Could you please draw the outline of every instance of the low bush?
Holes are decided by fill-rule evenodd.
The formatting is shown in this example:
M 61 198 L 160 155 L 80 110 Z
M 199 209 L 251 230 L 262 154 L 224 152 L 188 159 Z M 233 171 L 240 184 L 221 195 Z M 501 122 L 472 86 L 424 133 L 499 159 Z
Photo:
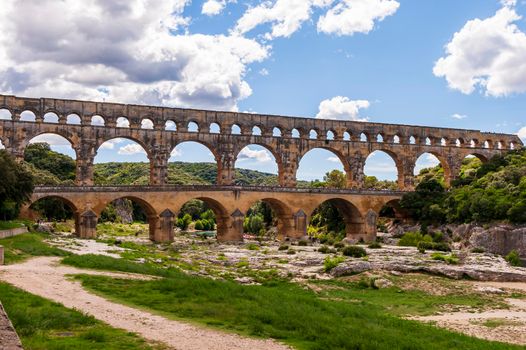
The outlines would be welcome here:
M 290 249 L 289 248 L 289 246 L 285 244 L 283 244 L 279 246 L 278 251 L 282 251 Z
M 366 251 L 364 248 L 357 246 L 347 246 L 342 249 L 342 253 L 343 255 L 357 258 L 364 257 L 367 255 Z
M 324 254 L 328 254 L 330 249 L 327 245 L 325 245 L 321 246 L 318 250 L 318 252 L 320 252 Z
M 433 242 L 433 238 L 429 235 L 422 235 L 422 233 L 418 232 L 406 232 L 400 239 L 398 243 L 399 246 L 417 246 L 419 242 Z
M 324 271 L 327 272 L 331 271 L 331 270 L 337 266 L 346 259 L 340 256 L 339 256 L 332 258 L 329 256 L 325 258 L 324 263 Z
M 373 249 L 377 249 L 382 248 L 382 245 L 378 242 L 375 241 L 370 244 L 369 244 L 368 248 Z
M 342 248 L 346 245 L 342 242 L 338 242 L 334 244 L 334 248 L 339 248 L 337 249 Z
M 439 253 L 433 253 L 430 257 L 434 260 L 443 261 L 447 263 L 448 264 L 458 264 L 459 262 L 459 260 L 457 256 L 453 254 L 447 255 L 446 255 Z
M 438 243 L 434 242 L 430 242 L 422 241 L 417 244 L 417 249 L 418 247 L 419 251 L 423 249 L 424 251 L 427 250 L 432 250 L 448 252 L 452 250 L 451 249 L 447 243 L 443 242 Z
M 518 250 L 512 250 L 509 254 L 505 256 L 505 260 L 512 266 L 521 266 L 522 264 L 520 257 L 517 251 Z
M 298 246 L 306 246 L 308 245 L 308 241 L 304 240 L 299 240 L 298 242 Z
M 287 252 L 287 254 L 291 255 L 296 254 L 296 251 L 292 249 L 289 249 Z
M 246 248 L 246 249 L 251 250 L 259 250 L 260 248 L 257 244 L 251 243 L 247 245 Z
M 474 253 L 485 253 L 485 249 L 481 247 L 475 247 L 471 249 L 471 252 Z

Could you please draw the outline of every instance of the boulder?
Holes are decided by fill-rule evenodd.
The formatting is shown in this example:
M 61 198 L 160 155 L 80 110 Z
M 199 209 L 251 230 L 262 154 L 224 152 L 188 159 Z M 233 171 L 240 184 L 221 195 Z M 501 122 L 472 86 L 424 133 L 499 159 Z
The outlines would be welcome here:
M 369 271 L 372 268 L 370 263 L 366 261 L 353 261 L 351 262 L 343 263 L 339 265 L 332 269 L 330 273 L 336 277 L 357 274 L 365 271 Z
M 505 255 L 513 250 L 517 250 L 520 256 L 526 257 L 526 227 L 516 227 L 509 225 L 498 225 L 486 229 L 479 227 L 474 228 L 469 239 L 469 244 L 473 247 L 482 247 L 488 252 L 501 255 Z

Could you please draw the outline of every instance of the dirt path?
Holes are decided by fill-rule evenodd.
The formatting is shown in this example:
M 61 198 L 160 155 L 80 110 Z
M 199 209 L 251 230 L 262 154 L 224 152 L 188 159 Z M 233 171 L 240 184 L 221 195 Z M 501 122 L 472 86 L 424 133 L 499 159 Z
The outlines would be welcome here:
M 248 338 L 187 324 L 179 321 L 171 320 L 143 311 L 109 301 L 86 291 L 79 282 L 68 279 L 65 275 L 84 273 L 125 278 L 145 278 L 139 275 L 86 270 L 65 266 L 59 264 L 60 258 L 48 257 L 37 257 L 20 264 L 0 266 L 0 279 L 29 292 L 60 303 L 69 308 L 74 308 L 91 315 L 100 320 L 114 327 L 137 333 L 145 339 L 162 342 L 175 349 L 182 350 L 194 350 L 211 349 L 222 350 L 245 349 L 249 350 L 264 349 L 291 349 L 286 346 L 271 340 L 261 340 Z
M 526 300 L 522 299 L 512 299 L 510 298 L 505 301 L 510 305 L 510 309 L 484 311 L 479 313 L 467 312 L 459 312 L 447 313 L 439 315 L 420 317 L 414 317 L 413 319 L 430 322 L 436 322 L 436 325 L 442 327 L 457 331 L 480 338 L 523 345 L 526 345 Z M 522 292 L 526 292 L 526 283 L 506 282 L 475 282 L 473 288 L 481 288 L 488 287 L 493 288 L 517 290 Z M 484 323 L 492 322 L 493 326 L 489 327 Z

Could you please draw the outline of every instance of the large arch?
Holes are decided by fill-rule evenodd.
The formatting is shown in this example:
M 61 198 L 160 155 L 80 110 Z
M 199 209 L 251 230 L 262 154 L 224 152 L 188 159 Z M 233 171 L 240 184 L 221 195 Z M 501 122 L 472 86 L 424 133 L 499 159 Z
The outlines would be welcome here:
M 450 165 L 447 160 L 443 158 L 440 154 L 431 151 L 424 151 L 417 155 L 415 162 L 414 169 L 414 173 L 415 177 L 421 177 L 425 175 L 426 177 L 432 176 L 437 178 L 437 180 L 442 181 L 446 187 L 449 186 L 452 178 L 452 174 Z M 441 165 L 441 170 L 439 169 L 438 177 L 431 173 L 437 165 Z M 440 170 L 443 172 L 443 177 L 441 178 Z M 427 171 L 428 175 L 426 175 Z
M 175 145 L 171 151 L 169 161 L 169 167 L 176 166 L 178 165 L 172 163 L 210 163 L 214 166 L 207 166 L 207 164 L 203 164 L 200 168 L 201 175 L 201 181 L 194 182 L 190 183 L 186 182 L 181 182 L 177 179 L 173 179 L 168 174 L 168 183 L 175 184 L 204 184 L 208 183 L 215 184 L 219 184 L 222 174 L 222 169 L 219 155 L 213 147 L 205 142 L 197 139 L 193 139 L 180 142 Z
M 36 221 L 42 219 L 55 222 L 62 221 L 66 221 L 72 219 L 74 222 L 74 234 L 79 235 L 80 231 L 80 224 L 79 209 L 70 199 L 57 195 L 45 195 L 32 201 L 22 208 L 20 212 L 19 217 Z
M 115 163 L 112 167 L 108 167 L 108 171 L 116 171 L 123 168 L 125 164 L 135 163 L 140 165 L 133 166 L 132 171 L 127 171 L 128 176 L 113 177 L 104 176 L 94 176 L 94 180 L 100 184 L 126 185 L 141 185 L 150 184 L 154 165 L 152 161 L 152 157 L 147 146 L 139 140 L 132 137 L 124 136 L 125 137 L 118 136 L 99 141 L 93 160 L 95 172 L 105 167 L 98 164 Z
M 346 240 L 356 242 L 360 240 L 369 241 L 374 239 L 376 234 L 376 215 L 374 218 L 373 223 L 368 222 L 370 214 L 363 215 L 358 208 L 351 202 L 345 199 L 339 197 L 335 197 L 326 200 L 319 204 L 310 215 L 310 224 L 312 224 L 316 214 L 320 214 L 324 210 L 330 209 L 331 205 L 338 212 L 341 218 L 335 218 L 338 223 L 340 219 L 342 219 Z
M 392 182 L 396 182 L 396 187 L 399 189 L 404 189 L 403 167 L 397 155 L 393 152 L 389 150 L 380 149 L 372 152 L 366 158 L 364 165 L 364 175 L 375 178 L 370 180 L 369 182 L 367 177 L 365 183 L 365 188 L 376 189 L 394 189 Z
M 314 147 L 301 154 L 295 174 L 296 180 L 300 180 L 314 182 L 317 180 L 322 180 L 325 174 L 333 170 L 338 170 L 344 172 L 346 179 L 346 183 L 343 187 L 350 187 L 352 183 L 352 172 L 349 164 L 346 160 L 344 155 L 332 148 L 324 147 Z M 307 167 L 306 173 L 302 167 Z M 299 187 L 302 184 L 298 184 Z
M 261 182 L 253 185 L 274 185 L 283 184 L 284 172 L 282 168 L 281 158 L 279 156 L 273 149 L 263 144 L 254 143 L 246 145 L 236 154 L 234 166 L 237 172 L 243 169 L 253 170 L 269 174 L 275 174 L 277 178 L 274 180 L 271 176 L 263 178 Z M 248 185 L 247 183 L 243 183 L 241 179 L 238 179 L 234 179 L 236 185 Z
M 184 202 L 180 204 L 176 211 L 179 214 L 186 203 L 193 200 L 199 200 L 203 202 L 214 212 L 216 223 L 216 228 L 217 232 L 216 236 L 219 241 L 236 241 L 242 240 L 243 224 L 243 215 L 241 212 L 237 217 L 238 221 L 236 223 L 236 213 L 229 213 L 225 206 L 217 200 L 206 196 L 192 196 L 184 199 Z
M 294 220 L 294 212 L 286 203 L 279 199 L 267 197 L 264 197 L 251 203 L 246 210 L 246 215 L 248 216 L 251 209 L 257 204 L 261 202 L 262 203 L 270 208 L 272 217 L 272 221 L 275 221 L 277 232 L 276 238 L 283 239 L 286 237 L 297 238 L 304 235 L 303 229 L 302 232 L 296 232 Z M 268 220 L 268 217 L 263 219 Z M 260 213 L 264 215 L 266 213 Z

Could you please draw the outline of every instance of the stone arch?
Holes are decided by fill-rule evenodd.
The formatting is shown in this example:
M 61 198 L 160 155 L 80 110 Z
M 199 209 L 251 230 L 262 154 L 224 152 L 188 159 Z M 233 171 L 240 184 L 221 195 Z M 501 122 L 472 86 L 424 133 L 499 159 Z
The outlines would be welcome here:
M 346 130 L 343 134 L 343 140 L 346 141 L 351 141 L 351 134 L 347 131 Z
M 193 132 L 198 133 L 200 129 L 197 121 L 191 120 L 193 121 L 189 121 L 187 125 L 187 131 L 189 132 Z
M 168 120 L 165 122 L 164 129 L 164 130 L 169 131 L 177 131 L 177 124 L 172 120 Z
M 370 174 L 366 174 L 366 167 L 368 167 L 367 163 L 370 159 L 373 154 L 378 153 L 382 154 L 390 158 L 393 163 L 396 170 L 396 180 L 398 185 L 398 189 L 404 189 L 405 185 L 404 183 L 405 181 L 402 161 L 401 161 L 396 153 L 387 149 L 382 148 L 375 150 L 367 155 L 366 159 L 365 159 L 363 172 L 366 176 Z M 387 169 L 388 164 L 384 164 L 386 165 L 382 167 Z M 384 178 L 379 180 L 385 180 Z
M 217 134 L 221 133 L 221 128 L 220 124 L 219 124 L 215 122 L 211 122 L 209 126 L 209 133 L 213 133 Z
M 141 121 L 141 125 L 140 128 L 142 129 L 153 130 L 154 128 L 154 123 L 152 119 L 147 118 L 143 118 Z
M 262 131 L 260 126 L 258 125 L 256 125 L 252 127 L 252 135 L 255 136 L 260 136 L 262 135 Z
M 183 205 L 192 200 L 200 200 L 207 204 L 207 205 L 214 213 L 216 220 L 217 239 L 220 241 L 238 241 L 242 240 L 243 228 L 243 221 L 244 215 L 238 210 L 239 213 L 234 212 L 230 213 L 228 209 L 223 204 L 217 200 L 207 196 L 201 196 L 198 195 L 183 199 L 185 200 L 177 209 L 177 214 L 182 210 Z
M 64 196 L 56 195 L 43 195 L 33 200 L 25 207 L 21 211 L 20 216 L 27 219 L 35 220 L 39 218 L 43 215 L 46 219 L 55 219 L 60 220 L 73 218 L 77 221 L 80 208 L 72 201 Z M 60 217 L 49 218 L 46 214 L 46 209 L 49 210 L 54 203 L 54 214 L 59 214 Z M 58 207 L 57 202 L 67 207 L 67 209 Z M 43 207 L 38 207 L 40 202 Z M 76 232 L 78 232 L 77 227 L 76 228 Z M 63 213 L 59 213 L 63 210 Z M 68 208 L 70 212 L 67 211 Z
M 124 135 L 114 135 L 107 138 L 100 138 L 97 142 L 95 146 L 95 157 L 102 144 L 103 144 L 109 141 L 122 139 L 133 142 L 139 144 L 146 153 L 146 157 L 150 159 L 152 155 L 150 147 L 142 140 L 138 138 L 132 136 Z
M 360 142 L 367 142 L 369 141 L 369 137 L 367 133 L 363 132 L 361 132 L 360 135 Z
M 333 130 L 329 129 L 326 134 L 326 140 L 334 140 L 335 138 L 335 132 Z
M 39 131 L 24 138 L 21 142 L 22 150 L 25 150 L 28 145 L 36 138 L 45 135 L 54 135 L 64 139 L 69 142 L 69 143 L 74 151 L 75 151 L 75 156 L 77 160 L 78 158 L 78 145 L 76 141 L 70 135 L 65 132 L 61 130 L 55 130 L 53 131 Z
M 223 172 L 220 154 L 218 153 L 217 149 L 213 147 L 213 145 L 206 142 L 202 140 L 195 138 L 183 140 L 173 145 L 170 151 L 171 156 L 175 156 L 177 152 L 176 148 L 182 145 L 190 145 L 193 143 L 197 144 L 203 147 L 211 153 L 215 163 L 217 167 L 217 175 L 215 184 L 221 184 L 220 180 L 222 179 L 222 170 Z
M 1 107 L 3 108 L 0 108 L 0 120 L 12 120 L 13 113 L 12 115 L 12 113 L 9 109 L 5 108 Z
M 128 118 L 124 116 L 121 116 L 116 119 L 116 127 L 119 128 L 130 128 L 130 122 Z
M 318 139 L 318 130 L 314 128 L 312 128 L 311 130 L 310 128 L 309 135 L 309 139 Z
M 384 135 L 382 133 L 378 133 L 376 137 L 376 140 L 374 140 L 378 143 L 383 143 L 384 141 Z
M 66 124 L 73 125 L 80 125 L 82 124 L 82 120 L 79 114 L 73 113 L 71 113 L 66 116 Z
M 359 240 L 372 241 L 376 238 L 376 220 L 374 221 L 374 225 L 367 225 L 366 219 L 366 215 L 363 215 L 356 205 L 345 199 L 338 197 L 334 197 L 326 200 L 319 204 L 311 213 L 311 217 L 318 208 L 323 204 L 328 202 L 329 203 L 336 208 L 343 220 L 345 226 L 346 240 L 353 242 L 358 242 Z
M 453 178 L 452 170 L 452 166 L 445 157 L 438 153 L 433 151 L 426 151 L 419 152 L 416 156 L 413 169 L 414 169 L 414 175 L 419 175 L 416 173 L 421 171 L 417 167 L 417 163 L 420 159 L 420 158 L 426 154 L 429 154 L 433 156 L 437 159 L 442 168 L 444 173 L 444 177 L 445 185 L 449 186 Z
M 20 113 L 20 121 L 31 122 L 36 122 L 37 120 L 37 113 L 32 110 L 26 109 Z
M 277 126 L 275 126 L 274 128 L 273 126 L 272 132 L 272 136 L 275 137 L 282 137 L 282 128 Z
M 347 182 L 346 187 L 349 187 L 352 182 L 352 173 L 350 165 L 343 153 L 331 147 L 313 147 L 315 148 L 306 149 L 303 153 L 299 154 L 298 161 L 298 165 L 294 172 L 297 181 L 298 172 L 301 167 L 301 163 L 305 158 L 307 154 L 314 150 L 319 149 L 332 153 L 339 161 L 343 167 L 343 171 L 346 175 Z M 335 163 L 339 163 L 332 157 L 334 159 L 330 159 L 330 161 L 334 161 Z
M 291 137 L 294 138 L 299 138 L 301 137 L 301 133 L 300 132 L 297 128 L 293 128 L 291 131 Z
M 90 125 L 93 126 L 105 126 L 106 123 L 104 117 L 100 116 L 102 115 L 94 114 L 96 115 L 91 116 L 91 121 Z
M 242 134 L 242 130 L 240 125 L 238 124 L 232 124 L 231 128 L 230 129 L 230 133 L 234 135 L 240 135 Z
M 45 113 L 43 117 L 43 122 L 46 123 L 59 123 L 60 118 L 58 114 L 54 112 L 50 111 L 46 113 Z
M 279 185 L 283 185 L 284 183 L 285 171 L 284 171 L 280 155 L 270 146 L 262 143 L 254 142 L 256 143 L 252 143 L 243 145 L 239 145 L 238 149 L 235 154 L 234 163 L 235 168 L 237 168 L 237 162 L 241 160 L 240 155 L 243 150 L 248 148 L 249 146 L 254 145 L 261 147 L 266 151 L 272 155 L 274 159 L 274 163 L 276 164 L 278 180 Z M 260 151 L 255 151 L 258 152 Z
M 263 197 L 254 201 L 250 203 L 246 209 L 247 214 L 248 216 L 248 211 L 252 206 L 258 202 L 263 202 L 271 208 L 273 216 L 275 216 L 276 221 L 277 225 L 277 235 L 278 239 L 282 239 L 286 237 L 295 238 L 300 238 L 304 236 L 306 231 L 306 227 L 298 228 L 294 221 L 294 213 L 292 209 L 285 203 L 279 199 L 267 197 Z

